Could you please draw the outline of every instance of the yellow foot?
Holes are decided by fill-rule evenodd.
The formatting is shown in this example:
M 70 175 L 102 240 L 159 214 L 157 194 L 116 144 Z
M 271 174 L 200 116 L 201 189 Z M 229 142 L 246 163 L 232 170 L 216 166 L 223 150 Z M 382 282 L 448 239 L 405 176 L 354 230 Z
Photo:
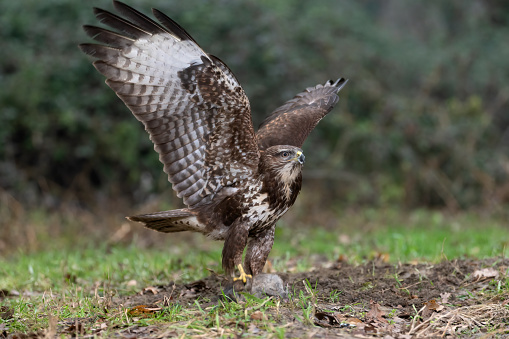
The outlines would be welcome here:
M 240 276 L 238 277 L 234 277 L 233 280 L 234 281 L 242 280 L 243 283 L 246 283 L 247 279 L 247 277 L 252 278 L 252 275 L 250 275 L 246 274 L 241 264 L 240 264 L 237 266 L 240 272 Z

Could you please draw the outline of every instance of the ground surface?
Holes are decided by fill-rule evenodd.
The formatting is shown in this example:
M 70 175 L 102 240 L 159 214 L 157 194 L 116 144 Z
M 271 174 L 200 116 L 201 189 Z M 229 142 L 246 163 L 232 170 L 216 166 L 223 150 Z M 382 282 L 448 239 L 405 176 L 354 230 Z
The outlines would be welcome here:
M 381 260 L 358 266 L 337 262 L 326 262 L 310 272 L 280 274 L 288 287 L 290 298 L 284 302 L 273 298 L 257 299 L 246 296 L 245 300 L 237 303 L 222 301 L 218 293 L 224 281 L 221 276 L 213 274 L 202 280 L 187 284 L 147 286 L 135 294 L 124 296 L 101 295 L 97 297 L 97 313 L 91 316 L 50 319 L 48 329 L 28 334 L 10 332 L 5 324 L 0 325 L 0 337 L 21 338 L 49 335 L 80 336 L 88 337 L 113 335 L 125 338 L 150 337 L 287 337 L 391 337 L 400 338 L 440 336 L 484 337 L 509 335 L 509 298 L 507 274 L 509 265 L 509 259 L 490 259 L 481 261 L 471 260 L 442 261 L 438 264 L 386 264 Z M 13 316 L 5 306 L 0 315 L 4 320 Z M 16 298 L 4 291 L 3 298 Z
M 268 310 L 264 316 L 286 326 L 285 337 L 304 337 L 310 335 L 326 337 L 340 336 L 375 336 L 386 335 L 405 338 L 409 334 L 424 336 L 448 334 L 470 336 L 483 333 L 500 325 L 500 333 L 509 333 L 509 309 L 503 296 L 493 293 L 499 286 L 493 280 L 507 273 L 509 260 L 488 260 L 484 261 L 456 260 L 433 265 L 421 264 L 392 265 L 374 262 L 363 266 L 354 266 L 338 263 L 311 272 L 280 275 L 288 285 L 293 300 Z M 210 300 L 201 307 L 212 307 L 219 302 L 217 291 L 221 288 L 222 279 L 212 275 L 206 279 L 187 285 L 157 287 L 158 294 L 148 293 L 115 299 L 115 303 L 130 307 L 143 304 L 157 307 L 165 297 L 180 303 L 189 303 L 196 299 Z M 263 325 L 258 328 L 255 320 L 248 323 L 237 324 L 236 335 L 249 334 L 261 334 Z M 310 319 L 314 325 L 307 323 L 301 306 L 295 305 L 295 301 L 304 298 L 311 308 L 312 313 Z

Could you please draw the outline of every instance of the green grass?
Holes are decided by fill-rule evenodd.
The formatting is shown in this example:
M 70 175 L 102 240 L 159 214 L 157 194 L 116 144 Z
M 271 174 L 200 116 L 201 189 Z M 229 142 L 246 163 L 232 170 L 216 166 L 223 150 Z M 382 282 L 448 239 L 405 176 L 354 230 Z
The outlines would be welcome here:
M 120 293 L 131 293 L 141 286 L 165 284 L 172 280 L 187 281 L 196 280 L 207 274 L 207 267 L 216 265 L 215 259 L 220 257 L 220 253 L 192 252 L 191 256 L 173 256 L 160 249 L 143 249 L 132 246 L 122 247 L 103 247 L 98 248 L 78 249 L 68 249 L 27 254 L 20 253 L 9 260 L 0 260 L 0 286 L 4 289 L 10 289 L 34 291 L 59 290 L 66 287 L 71 282 L 75 282 L 82 286 L 92 286 L 99 281 L 105 281 L 115 286 Z M 138 284 L 129 286 L 129 282 L 135 280 Z
M 56 331 L 55 323 L 78 318 L 94 319 L 87 331 L 88 333 L 106 323 L 108 327 L 100 332 L 103 336 L 134 323 L 140 326 L 155 326 L 170 323 L 180 334 L 209 334 L 212 328 L 215 334 L 233 335 L 252 322 L 274 337 L 284 337 L 287 328 L 277 324 L 279 309 L 278 301 L 271 299 L 259 299 L 248 296 L 244 304 L 225 303 L 204 307 L 199 302 L 189 305 L 173 304 L 147 317 L 137 317 L 121 307 L 107 309 L 105 302 L 114 295 L 133 295 L 146 286 L 167 285 L 171 280 L 180 283 L 194 281 L 209 275 L 209 269 L 221 273 L 220 264 L 221 244 L 202 237 L 193 238 L 192 245 L 168 235 L 164 243 L 152 248 L 138 246 L 136 240 L 130 245 L 90 245 L 73 247 L 71 238 L 65 247 L 28 253 L 20 251 L 0 259 L 0 290 L 17 291 L 21 297 L 0 299 L 0 306 L 13 310 L 14 316 L 7 319 L 0 318 L 0 330 L 3 323 L 12 331 L 30 332 L 39 330 Z M 338 217 L 339 226 L 335 229 L 325 229 L 319 226 L 295 229 L 284 223 L 277 230 L 274 248 L 269 258 L 276 272 L 307 271 L 318 262 L 337 259 L 341 255 L 352 263 L 361 263 L 382 256 L 390 262 L 428 261 L 432 262 L 463 257 L 483 258 L 506 255 L 505 248 L 508 243 L 506 220 L 498 217 L 487 218 L 471 213 L 447 217 L 437 212 L 419 211 L 407 214 L 392 210 L 367 210 L 361 214 L 351 213 Z M 311 325 L 316 297 L 313 285 L 307 285 L 305 290 L 295 295 L 292 306 L 297 320 L 303 324 Z M 500 295 L 509 293 L 509 279 L 498 280 L 495 288 Z M 261 312 L 263 320 L 252 320 L 251 315 L 257 311 Z M 329 298 L 333 303 L 340 291 L 332 291 Z M 395 286 L 399 282 L 395 276 Z M 58 244 L 67 242 L 61 239 Z
M 277 228 L 275 245 L 269 258 L 278 272 L 291 271 L 306 271 L 315 264 L 317 255 L 334 261 L 341 255 L 353 264 L 377 258 L 382 255 L 391 262 L 427 261 L 434 262 L 462 257 L 482 258 L 507 255 L 505 249 L 509 243 L 509 235 L 505 220 L 497 218 L 486 218 L 473 214 L 464 214 L 448 218 L 437 212 L 419 211 L 406 215 L 393 210 L 368 210 L 361 216 L 355 216 L 343 219 L 344 224 L 333 230 L 316 227 L 294 229 L 284 223 Z M 199 279 L 209 274 L 208 268 L 221 273 L 220 262 L 222 244 L 198 235 L 197 239 L 203 243 L 203 247 L 188 244 L 182 241 L 172 242 L 172 234 L 166 235 L 167 245 L 159 245 L 155 248 L 142 248 L 133 244 L 128 246 L 110 246 L 104 245 L 73 248 L 70 242 L 66 248 L 30 253 L 19 252 L 6 258 L 0 258 L 0 289 L 34 291 L 59 290 L 66 287 L 70 280 L 84 286 L 93 286 L 99 281 L 107 281 L 121 293 L 131 293 L 141 286 L 163 284 L 169 281 L 187 282 Z M 137 285 L 126 286 L 133 280 L 137 281 Z
M 483 217 L 471 212 L 454 216 L 446 216 L 440 212 L 420 211 L 405 214 L 393 209 L 387 210 L 365 210 L 362 215 L 350 215 L 339 220 L 337 229 L 329 230 L 319 227 L 293 229 L 286 224 L 276 230 L 276 241 L 271 257 L 286 257 L 324 255 L 333 260 L 342 254 L 351 262 L 356 263 L 375 258 L 381 254 L 388 254 L 390 262 L 404 262 L 416 260 L 436 262 L 446 258 L 472 257 L 481 258 L 505 255 L 505 249 L 509 244 L 509 228 L 505 218 Z

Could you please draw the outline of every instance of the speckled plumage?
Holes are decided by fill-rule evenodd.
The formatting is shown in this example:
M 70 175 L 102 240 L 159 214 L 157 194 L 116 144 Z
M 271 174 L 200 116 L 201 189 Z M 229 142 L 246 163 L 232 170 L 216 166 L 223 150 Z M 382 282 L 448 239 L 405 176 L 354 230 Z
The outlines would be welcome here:
M 182 209 L 134 216 L 128 219 L 144 223 L 146 227 L 163 232 L 196 231 L 225 242 L 223 250 L 223 268 L 230 275 L 241 262 L 243 250 L 247 247 L 244 267 L 248 274 L 258 274 L 263 268 L 273 244 L 275 225 L 278 219 L 293 205 L 301 187 L 304 157 L 300 148 L 308 134 L 339 100 L 337 94 L 347 81 L 343 79 L 309 88 L 274 111 L 264 122 L 255 135 L 252 123 L 249 100 L 234 75 L 221 60 L 204 52 L 187 32 L 164 14 L 154 9 L 153 13 L 160 24 L 121 2 L 113 1 L 114 6 L 121 17 L 101 9 L 94 9 L 97 18 L 115 31 L 93 26 L 84 26 L 85 32 L 101 44 L 81 44 L 81 50 L 97 59 L 93 66 L 107 78 L 106 82 L 123 101 L 148 132 L 174 190 L 187 207 Z

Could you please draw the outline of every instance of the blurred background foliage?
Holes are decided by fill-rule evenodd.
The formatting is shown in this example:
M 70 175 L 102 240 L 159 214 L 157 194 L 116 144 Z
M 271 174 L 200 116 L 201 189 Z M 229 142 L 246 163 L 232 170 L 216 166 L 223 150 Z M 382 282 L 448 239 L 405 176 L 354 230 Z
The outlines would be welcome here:
M 350 82 L 340 93 L 340 103 L 310 136 L 304 148 L 308 161 L 305 168 L 306 197 L 300 205 L 312 210 L 322 206 L 402 206 L 406 208 L 437 208 L 455 211 L 471 208 L 504 210 L 509 202 L 509 2 L 501 0 L 406 1 L 344 0 L 315 1 L 151 0 L 132 0 L 127 3 L 148 15 L 151 6 L 160 9 L 185 27 L 206 51 L 223 59 L 235 73 L 249 96 L 256 126 L 274 109 L 303 89 L 339 77 L 349 78 Z M 107 86 L 77 45 L 90 40 L 81 29 L 82 24 L 98 24 L 92 13 L 92 6 L 113 10 L 110 1 L 44 0 L 0 1 L 0 176 L 0 213 L 5 226 L 25 209 L 57 210 L 65 206 L 80 210 L 114 211 L 119 206 L 139 206 L 163 195 L 166 207 L 177 204 L 152 145 L 142 127 Z

